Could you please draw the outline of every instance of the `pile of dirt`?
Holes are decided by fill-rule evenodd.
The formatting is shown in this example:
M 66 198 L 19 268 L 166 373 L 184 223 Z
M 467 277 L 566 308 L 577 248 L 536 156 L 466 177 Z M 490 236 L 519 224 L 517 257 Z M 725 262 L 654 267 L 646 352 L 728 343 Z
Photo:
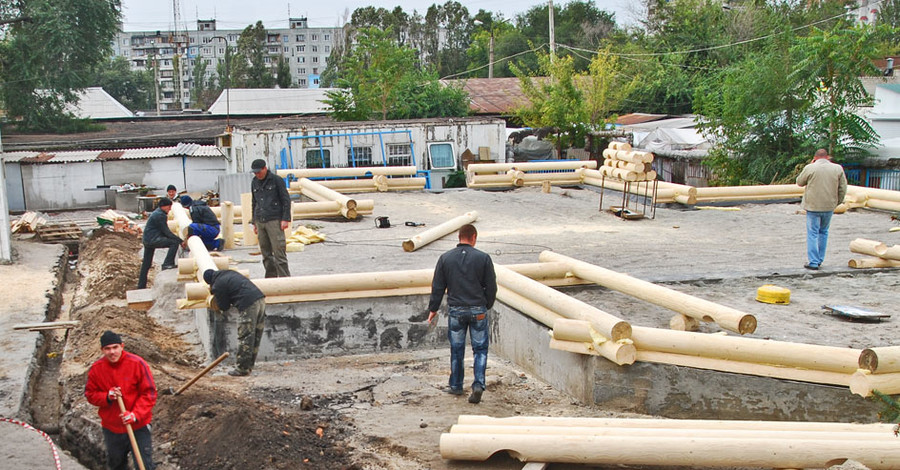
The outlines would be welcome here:
M 83 277 L 81 294 L 76 303 L 92 303 L 112 298 L 124 299 L 127 291 L 135 288 L 140 269 L 141 259 L 136 255 L 142 245 L 140 237 L 129 233 L 99 229 L 94 231 L 91 237 L 83 242 L 79 250 L 79 274 Z
M 126 350 L 144 358 L 151 367 L 160 394 L 154 412 L 154 461 L 161 463 L 160 468 L 196 469 L 301 468 L 357 469 L 350 462 L 349 448 L 342 443 L 346 428 L 330 410 L 282 409 L 255 398 L 198 383 L 177 397 L 163 392 L 178 388 L 199 372 L 202 359 L 193 355 L 194 349 L 174 330 L 158 322 L 146 312 L 127 308 L 124 298 L 126 291 L 136 285 L 140 262 L 138 255 L 141 240 L 129 234 L 98 230 L 81 248 L 78 284 L 71 318 L 81 323 L 69 333 L 63 360 L 68 363 L 61 381 L 67 409 L 62 441 L 84 446 L 93 441 L 102 448 L 102 440 L 89 438 L 99 435 L 96 408 L 87 404 L 82 394 L 90 365 L 100 357 L 99 338 L 106 329 L 122 334 Z M 104 448 L 74 450 L 83 462 L 96 464 L 103 461 Z M 77 415 L 88 419 L 72 419 Z

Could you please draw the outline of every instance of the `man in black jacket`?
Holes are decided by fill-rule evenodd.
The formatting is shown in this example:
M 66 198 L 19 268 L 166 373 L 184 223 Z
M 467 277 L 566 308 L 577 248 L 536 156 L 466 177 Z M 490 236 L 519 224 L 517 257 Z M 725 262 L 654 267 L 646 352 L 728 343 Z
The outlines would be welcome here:
M 221 271 L 215 271 L 210 269 L 203 272 L 203 279 L 208 284 L 214 300 L 210 305 L 213 310 L 224 312 L 233 305 L 239 312 L 238 331 L 238 347 L 236 365 L 234 369 L 227 373 L 232 376 L 248 376 L 253 368 L 264 329 L 265 317 L 265 296 L 253 282 L 237 272 L 229 270 Z
M 153 259 L 154 253 L 157 248 L 169 248 L 162 266 L 163 270 L 175 268 L 175 259 L 178 248 L 182 241 L 179 237 L 171 232 L 168 226 L 168 214 L 172 206 L 172 201 L 164 197 L 159 199 L 158 208 L 151 213 L 144 228 L 142 239 L 144 251 L 137 288 L 142 289 L 146 288 L 148 275 Z
M 180 200 L 182 206 L 189 211 L 192 222 L 188 228 L 188 237 L 195 235 L 201 238 L 201 239 L 208 250 L 220 250 L 222 245 L 222 241 L 216 238 L 220 232 L 220 224 L 218 219 L 213 212 L 203 200 L 194 201 L 189 195 L 183 195 Z
M 251 222 L 257 235 L 265 269 L 265 277 L 290 277 L 286 251 L 285 230 L 290 227 L 291 215 L 291 201 L 284 180 L 276 174 L 269 171 L 264 160 L 258 158 L 252 162 L 251 168 L 255 176 L 251 184 L 252 199 Z
M 486 362 L 489 345 L 489 324 L 487 312 L 494 305 L 497 289 L 496 276 L 490 255 L 474 248 L 478 233 L 473 225 L 468 224 L 461 227 L 458 234 L 459 242 L 457 247 L 441 255 L 435 268 L 429 305 L 428 323 L 434 322 L 446 289 L 449 308 L 448 333 L 451 349 L 451 372 L 447 392 L 454 395 L 463 395 L 465 344 L 467 330 L 470 334 L 474 360 L 474 380 L 468 402 L 478 404 L 485 389 Z

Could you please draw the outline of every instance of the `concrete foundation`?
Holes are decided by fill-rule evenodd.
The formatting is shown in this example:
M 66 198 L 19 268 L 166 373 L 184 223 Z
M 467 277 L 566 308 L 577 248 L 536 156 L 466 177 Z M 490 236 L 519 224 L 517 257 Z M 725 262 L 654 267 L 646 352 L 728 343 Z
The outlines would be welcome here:
M 877 422 L 878 404 L 850 393 L 848 388 L 649 363 L 618 366 L 601 357 L 582 355 L 550 349 L 548 328 L 498 301 L 491 313 L 491 353 L 500 355 L 530 373 L 583 402 L 609 410 L 647 414 L 675 418 L 868 422 Z M 427 330 L 427 296 L 396 297 L 267 305 L 266 327 L 257 361 L 272 361 L 334 355 L 443 347 L 447 345 L 445 313 L 438 320 L 438 325 L 431 331 Z M 194 310 L 204 345 L 212 358 L 226 351 L 236 354 L 237 313 L 233 310 L 221 316 L 205 310 Z

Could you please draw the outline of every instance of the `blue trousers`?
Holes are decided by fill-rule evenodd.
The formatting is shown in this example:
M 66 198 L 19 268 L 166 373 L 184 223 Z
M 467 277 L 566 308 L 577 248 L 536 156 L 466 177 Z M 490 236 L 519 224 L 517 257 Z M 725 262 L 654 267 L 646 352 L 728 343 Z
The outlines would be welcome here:
M 222 240 L 218 240 L 215 238 L 219 235 L 220 229 L 220 225 L 212 225 L 196 223 L 191 223 L 189 226 L 190 234 L 199 236 L 208 250 L 217 250 Z
M 465 345 L 467 332 L 470 333 L 470 338 L 474 359 L 474 374 L 473 389 L 485 390 L 485 382 L 486 364 L 489 345 L 489 322 L 486 307 L 449 307 L 448 331 L 448 337 L 451 349 L 451 372 L 449 380 L 450 389 L 462 390 L 464 375 Z
M 830 222 L 834 211 L 807 211 L 807 246 L 808 262 L 810 266 L 817 267 L 821 265 L 825 257 Z

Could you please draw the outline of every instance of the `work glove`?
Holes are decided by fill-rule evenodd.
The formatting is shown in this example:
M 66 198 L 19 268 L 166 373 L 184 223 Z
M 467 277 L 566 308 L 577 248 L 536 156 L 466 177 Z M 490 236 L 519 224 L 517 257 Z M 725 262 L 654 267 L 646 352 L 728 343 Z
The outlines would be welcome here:
M 126 413 L 122 414 L 123 423 L 126 424 L 134 424 L 137 422 L 137 418 L 133 412 L 128 412 L 130 413 Z

